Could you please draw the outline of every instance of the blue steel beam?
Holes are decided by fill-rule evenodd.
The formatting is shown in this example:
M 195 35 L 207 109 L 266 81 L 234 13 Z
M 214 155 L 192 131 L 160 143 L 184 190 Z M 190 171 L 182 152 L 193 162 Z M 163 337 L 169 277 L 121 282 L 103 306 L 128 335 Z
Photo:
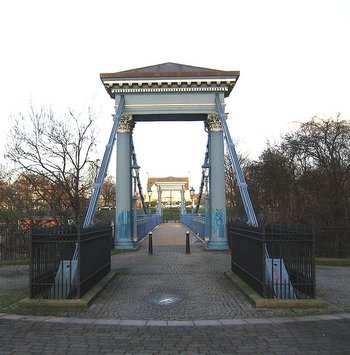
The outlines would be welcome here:
M 124 108 L 125 100 L 124 95 L 121 95 L 120 101 L 116 111 L 113 126 L 111 132 L 108 143 L 106 146 L 105 151 L 99 172 L 97 179 L 94 185 L 94 189 L 85 218 L 83 226 L 85 228 L 93 225 L 97 207 L 102 188 L 103 183 L 106 176 L 108 167 L 116 138 L 117 129 L 119 124 L 120 118 L 123 112 Z
M 248 220 L 248 224 L 252 226 L 258 227 L 258 223 L 253 206 L 252 205 L 248 190 L 248 187 L 243 174 L 242 170 L 240 166 L 238 157 L 227 126 L 225 114 L 220 101 L 219 95 L 216 93 L 216 104 L 220 117 L 224 132 L 224 134 L 233 166 L 238 182 L 244 206 Z M 286 268 L 283 259 L 271 259 L 265 245 L 266 276 L 269 286 L 273 288 L 272 291 L 277 299 L 283 298 L 287 298 L 286 293 L 286 289 L 292 290 L 289 298 L 295 298 L 295 293 Z M 275 274 L 280 275 L 280 279 L 275 279 Z M 283 283 L 287 285 L 290 284 L 286 288 Z
M 224 136 L 228 149 L 230 155 L 233 168 L 235 172 L 239 187 L 243 203 L 248 220 L 248 224 L 254 226 L 258 227 L 258 223 L 248 190 L 248 186 L 245 180 L 239 161 L 234 144 L 230 135 L 226 121 L 226 116 L 220 100 L 218 92 L 215 97 L 216 104 L 224 132 Z

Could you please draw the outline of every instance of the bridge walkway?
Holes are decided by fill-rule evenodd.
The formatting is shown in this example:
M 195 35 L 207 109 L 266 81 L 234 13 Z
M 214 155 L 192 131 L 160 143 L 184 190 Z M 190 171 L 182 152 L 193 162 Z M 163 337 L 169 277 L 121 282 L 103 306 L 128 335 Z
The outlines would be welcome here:
M 175 223 L 170 222 L 166 223 L 163 223 L 157 226 L 152 232 L 153 236 L 152 237 L 154 246 L 167 245 L 181 245 L 185 246 L 185 242 L 186 232 L 188 229 L 186 226 L 180 223 Z M 198 241 L 194 234 L 190 233 L 191 244 L 198 243 Z M 149 241 L 147 237 L 145 241 Z

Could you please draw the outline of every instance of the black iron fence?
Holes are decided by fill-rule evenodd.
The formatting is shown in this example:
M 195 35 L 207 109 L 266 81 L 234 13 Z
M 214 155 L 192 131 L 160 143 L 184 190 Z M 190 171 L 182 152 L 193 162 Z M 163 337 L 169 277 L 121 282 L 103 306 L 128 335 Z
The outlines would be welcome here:
M 30 233 L 16 224 L 2 224 L 0 227 L 0 261 L 4 261 L 8 262 L 21 260 L 25 260 L 29 259 L 29 251 L 30 237 Z
M 333 225 L 325 227 L 317 227 L 315 231 L 316 248 L 315 251 L 316 257 L 335 258 L 350 258 L 350 225 L 346 224 L 344 225 Z
M 303 229 L 293 228 L 285 226 L 267 225 L 262 229 L 259 228 L 229 224 L 228 229 L 228 235 L 231 240 L 232 263 L 231 268 L 237 275 L 261 295 L 266 298 L 290 299 L 297 298 L 316 298 L 315 275 L 315 269 L 314 238 L 312 233 Z
M 110 245 L 111 247 L 112 227 L 105 225 L 98 225 L 93 227 L 83 229 L 73 226 L 60 226 L 48 228 L 33 227 L 32 231 L 31 240 L 30 279 L 30 292 L 31 298 L 57 299 L 70 298 L 80 298 L 103 277 L 110 271 L 111 260 Z

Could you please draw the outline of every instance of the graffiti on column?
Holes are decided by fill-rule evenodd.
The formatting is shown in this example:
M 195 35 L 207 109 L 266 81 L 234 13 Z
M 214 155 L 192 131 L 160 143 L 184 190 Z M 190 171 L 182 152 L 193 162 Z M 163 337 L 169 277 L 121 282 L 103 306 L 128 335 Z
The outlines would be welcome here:
M 216 224 L 219 234 L 219 238 L 223 239 L 224 237 L 224 218 L 223 209 L 216 209 L 215 216 L 215 220 Z
M 130 215 L 129 211 L 123 211 L 125 212 L 120 213 L 118 217 L 119 231 L 119 238 L 122 239 L 129 239 L 131 234 L 130 227 Z

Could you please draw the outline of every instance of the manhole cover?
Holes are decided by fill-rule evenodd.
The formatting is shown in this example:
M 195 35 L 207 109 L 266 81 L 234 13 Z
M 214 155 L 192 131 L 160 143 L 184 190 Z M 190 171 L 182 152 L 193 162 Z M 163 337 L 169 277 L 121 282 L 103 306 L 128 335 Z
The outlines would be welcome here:
M 152 294 L 150 297 L 150 301 L 153 305 L 154 304 L 162 306 L 168 306 L 176 304 L 182 302 L 183 298 L 183 296 L 169 293 L 163 293 L 157 294 L 159 293 L 155 294 Z

